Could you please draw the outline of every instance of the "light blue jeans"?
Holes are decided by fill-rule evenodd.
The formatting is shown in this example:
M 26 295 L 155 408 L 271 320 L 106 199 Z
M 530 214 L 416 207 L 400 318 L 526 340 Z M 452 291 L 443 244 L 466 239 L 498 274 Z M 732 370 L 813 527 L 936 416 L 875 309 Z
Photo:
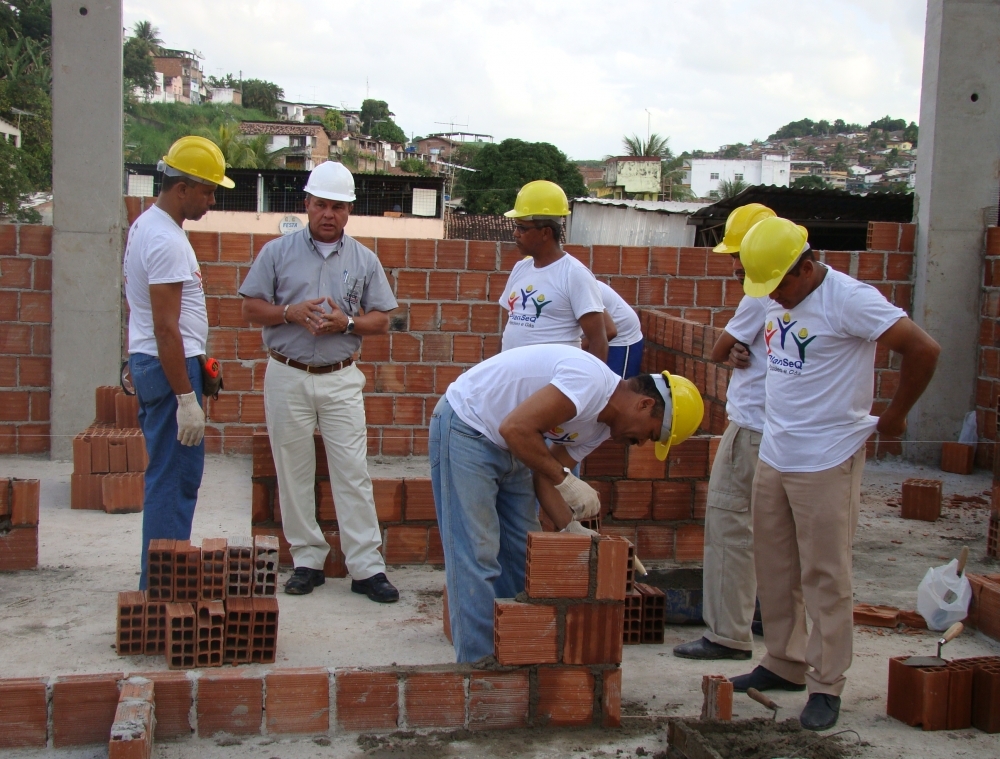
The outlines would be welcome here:
M 537 516 L 531 472 L 525 465 L 456 416 L 446 398 L 442 396 L 431 418 L 429 434 L 429 452 L 433 495 L 444 550 L 452 636 L 457 662 L 472 662 L 494 653 L 494 598 L 511 598 L 524 590 L 527 532 L 541 530 Z

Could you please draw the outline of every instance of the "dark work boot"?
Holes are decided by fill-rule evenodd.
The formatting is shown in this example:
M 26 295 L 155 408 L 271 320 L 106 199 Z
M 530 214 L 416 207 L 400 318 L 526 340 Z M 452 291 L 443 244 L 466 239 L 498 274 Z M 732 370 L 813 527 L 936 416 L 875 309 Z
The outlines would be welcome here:
M 673 647 L 673 654 L 681 658 L 707 660 L 728 659 L 742 660 L 750 659 L 752 655 L 751 651 L 732 648 L 710 641 L 704 637 L 694 641 Z
M 816 731 L 822 731 L 833 727 L 837 723 L 841 704 L 841 697 L 820 693 L 812 693 L 800 716 L 801 726 L 806 729 Z
M 381 603 L 392 603 L 399 600 L 399 592 L 388 580 L 384 573 L 379 573 L 364 580 L 352 580 L 351 588 L 352 592 L 366 595 L 371 600 Z
M 778 690 L 800 692 L 806 690 L 806 685 L 794 683 L 779 676 L 761 666 L 757 666 L 751 673 L 730 678 L 736 692 L 745 692 L 752 687 L 759 691 Z
M 285 594 L 298 595 L 302 595 L 311 593 L 314 587 L 325 584 L 325 577 L 323 571 L 304 567 L 296 567 L 291 578 L 285 583 L 284 590 Z

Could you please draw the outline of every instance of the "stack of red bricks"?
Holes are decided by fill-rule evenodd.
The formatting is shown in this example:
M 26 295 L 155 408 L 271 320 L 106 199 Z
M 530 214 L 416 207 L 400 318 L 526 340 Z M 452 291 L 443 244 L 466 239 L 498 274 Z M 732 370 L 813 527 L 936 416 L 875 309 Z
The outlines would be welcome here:
M 978 374 L 976 386 L 976 397 L 977 427 L 980 440 L 985 440 L 988 444 L 976 446 L 976 464 L 985 468 L 997 465 L 996 444 L 998 437 L 997 419 L 1000 408 L 1000 227 L 988 227 L 987 233 L 981 297 L 978 348 Z
M 101 510 L 111 513 L 133 513 L 143 510 L 144 474 L 148 461 L 144 438 L 138 424 L 138 398 L 125 394 L 118 386 L 103 386 L 96 389 L 96 418 L 93 424 L 73 439 L 74 472 L 71 479 L 71 508 Z
M 528 535 L 524 597 L 495 601 L 495 658 L 500 666 L 527 666 L 533 668 L 538 690 L 537 719 L 548 725 L 620 725 L 621 664 L 629 549 L 628 541 L 612 537 L 593 538 L 571 534 L 534 532 Z
M 1000 733 L 1000 656 L 977 657 L 953 660 L 942 667 L 910 667 L 904 663 L 909 657 L 902 656 L 890 658 L 887 706 L 887 714 L 911 726 L 921 725 L 925 731 L 938 730 L 957 730 L 973 726 L 989 733 Z
M 147 591 L 122 591 L 118 597 L 117 648 L 119 655 L 166 655 L 170 669 L 219 666 L 227 664 L 275 662 L 278 619 L 276 594 L 278 563 L 278 542 L 273 536 L 258 536 L 257 538 L 207 539 L 198 547 L 185 540 L 152 540 L 148 552 Z
M 146 678 L 134 677 L 123 682 L 111 730 L 108 759 L 150 759 L 152 753 L 154 729 L 154 682 Z
M 966 626 L 974 628 L 1000 642 L 1000 574 L 982 575 L 966 573 L 972 590 L 972 599 L 970 603 L 968 615 L 965 621 Z
M 38 480 L 28 479 L 0 479 L 0 571 L 11 571 L 36 568 L 38 562 L 38 535 L 40 484 Z

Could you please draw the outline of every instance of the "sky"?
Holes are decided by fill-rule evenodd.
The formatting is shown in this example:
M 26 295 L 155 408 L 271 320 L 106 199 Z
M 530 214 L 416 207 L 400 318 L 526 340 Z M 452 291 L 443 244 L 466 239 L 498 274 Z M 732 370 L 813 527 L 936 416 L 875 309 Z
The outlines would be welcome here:
M 866 123 L 886 115 L 918 122 L 926 1 L 922 0 L 548 0 L 309 0 L 124 0 L 126 29 L 141 19 L 153 22 L 167 47 L 200 51 L 206 75 L 234 74 L 273 81 L 283 88 L 287 99 L 358 108 L 366 96 L 387 102 L 407 136 L 457 130 L 552 143 L 573 159 L 598 159 L 621 152 L 622 135 L 666 134 L 675 153 L 765 138 L 786 122 L 806 118 Z

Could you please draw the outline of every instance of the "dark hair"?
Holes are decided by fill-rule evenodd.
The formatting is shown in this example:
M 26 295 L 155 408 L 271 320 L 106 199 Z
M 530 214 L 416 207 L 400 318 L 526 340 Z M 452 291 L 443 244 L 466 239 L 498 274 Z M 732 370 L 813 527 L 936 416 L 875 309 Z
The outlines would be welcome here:
M 190 188 L 199 183 L 189 177 L 183 176 L 171 176 L 164 174 L 162 178 L 161 193 L 170 191 L 173 187 L 182 182 Z
M 563 225 L 561 221 L 556 219 L 535 219 L 534 222 L 537 228 L 549 228 L 552 232 L 555 242 L 560 243 L 562 242 L 563 234 Z
M 658 416 L 662 417 L 665 412 L 665 401 L 657 388 L 652 375 L 648 374 L 639 374 L 632 377 L 626 381 L 627 386 L 635 392 L 641 395 L 652 398 L 655 402 L 651 412 L 651 416 Z
M 797 277 L 800 275 L 801 266 L 804 260 L 816 261 L 814 251 L 811 248 L 803 253 L 801 255 L 794 265 L 786 274 Z

